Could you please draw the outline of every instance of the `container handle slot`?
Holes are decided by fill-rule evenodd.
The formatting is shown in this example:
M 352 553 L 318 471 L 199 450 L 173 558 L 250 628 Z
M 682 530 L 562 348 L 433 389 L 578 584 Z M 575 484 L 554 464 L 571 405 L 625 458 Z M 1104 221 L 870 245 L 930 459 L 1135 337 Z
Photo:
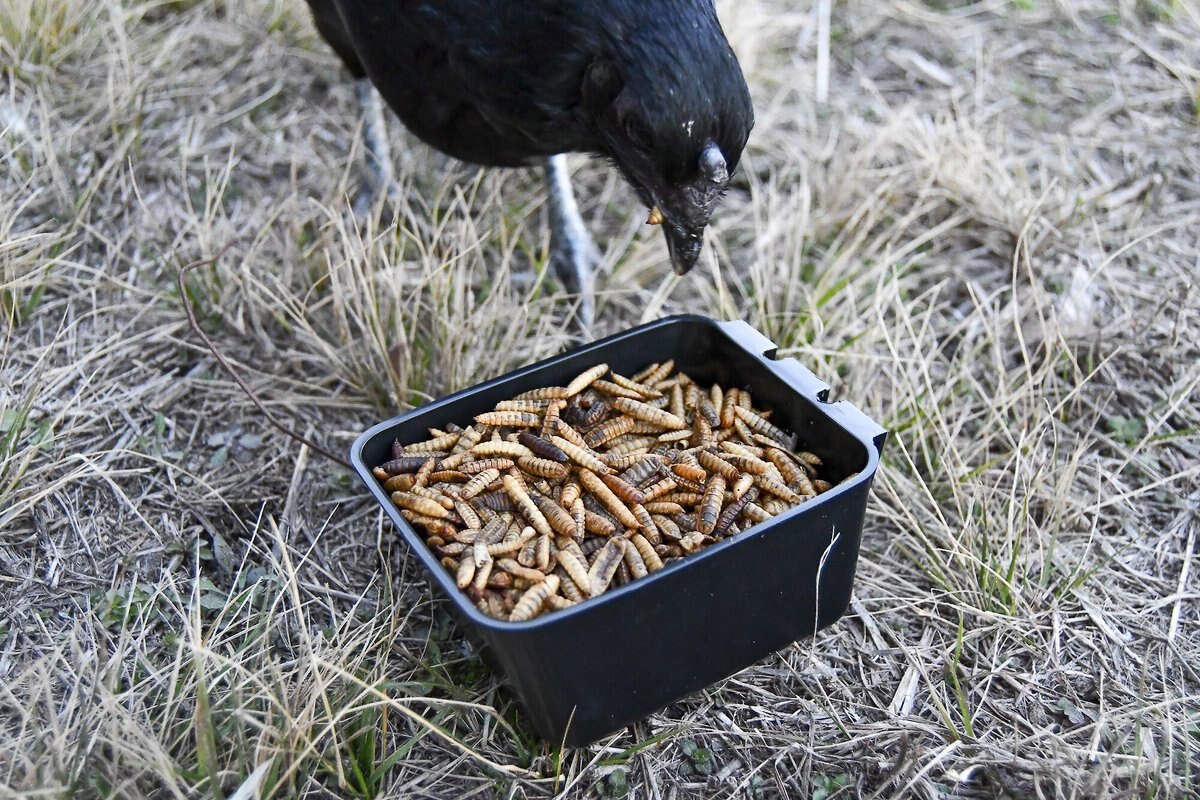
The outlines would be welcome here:
M 718 323 L 723 332 L 740 345 L 757 355 L 779 377 L 802 394 L 820 403 L 826 412 L 854 434 L 873 443 L 877 451 L 881 452 L 887 437 L 888 431 L 848 401 L 829 402 L 830 386 L 814 373 L 794 358 L 778 358 L 778 346 L 763 334 L 742 320 L 731 320 Z
M 778 349 L 777 345 L 764 335 L 743 320 L 727 320 L 718 323 L 720 329 L 728 336 L 744 348 L 768 361 L 774 361 Z

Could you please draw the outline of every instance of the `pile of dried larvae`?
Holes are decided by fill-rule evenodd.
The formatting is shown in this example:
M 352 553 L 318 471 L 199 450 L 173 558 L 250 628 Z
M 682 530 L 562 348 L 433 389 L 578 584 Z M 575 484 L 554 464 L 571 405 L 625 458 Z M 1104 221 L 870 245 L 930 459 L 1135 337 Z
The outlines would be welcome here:
M 521 621 L 586 600 L 766 520 L 832 487 L 816 475 L 822 459 L 806 451 L 795 452 L 795 438 L 772 423 L 769 412 L 755 410 L 748 390 L 713 385 L 706 390 L 668 362 L 653 365 L 630 378 L 611 372 L 605 363 L 586 370 L 565 386 L 535 389 L 498 404 L 465 428 L 430 429 L 431 440 L 405 445 L 393 443 L 393 459 L 373 469 L 405 519 L 426 533 L 426 542 L 482 612 L 502 620 Z

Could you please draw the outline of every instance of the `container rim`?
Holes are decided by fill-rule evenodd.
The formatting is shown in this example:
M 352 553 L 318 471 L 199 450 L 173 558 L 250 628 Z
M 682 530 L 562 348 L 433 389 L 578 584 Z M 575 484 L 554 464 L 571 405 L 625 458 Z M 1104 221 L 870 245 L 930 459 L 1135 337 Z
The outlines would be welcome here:
M 792 358 L 776 359 L 776 345 L 742 320 L 722 321 L 696 314 L 677 314 L 646 323 L 516 369 L 412 409 L 370 427 L 356 438 L 349 452 L 354 470 L 399 530 L 449 600 L 476 625 L 498 632 L 528 631 L 569 623 L 574 617 L 607 602 L 614 602 L 652 581 L 664 579 L 740 544 L 760 537 L 791 518 L 871 480 L 878 467 L 885 430 L 845 400 L 832 403 L 827 400 L 828 386 Z M 629 337 L 678 322 L 701 323 L 712 327 L 764 363 L 774 374 L 807 399 L 866 449 L 867 463 L 856 475 L 823 493 L 741 533 L 673 563 L 652 574 L 562 610 L 520 622 L 496 619 L 481 612 L 459 589 L 413 526 L 401 516 L 361 455 L 368 441 L 396 425 L 527 373 L 578 357 Z

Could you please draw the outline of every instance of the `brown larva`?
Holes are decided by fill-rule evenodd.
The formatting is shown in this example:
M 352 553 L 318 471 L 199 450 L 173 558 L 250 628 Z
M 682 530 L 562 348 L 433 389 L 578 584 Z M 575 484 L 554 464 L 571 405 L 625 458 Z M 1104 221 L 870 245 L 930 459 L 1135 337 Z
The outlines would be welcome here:
M 507 411 L 494 411 L 480 414 L 475 416 L 475 421 L 480 424 L 491 425 L 497 427 L 532 427 L 541 425 L 542 419 L 539 414 L 527 412 Z
M 696 465 L 685 463 L 677 463 L 670 466 L 671 471 L 683 478 L 695 482 L 703 483 L 707 481 L 708 475 L 704 468 Z
M 588 573 L 588 565 L 573 553 L 564 551 L 559 553 L 558 557 L 560 565 L 570 578 L 573 584 L 586 596 L 591 596 L 592 588 Z
M 455 445 L 462 434 L 457 433 L 444 433 L 428 440 L 407 445 L 402 450 L 402 454 L 411 454 L 415 453 L 447 451 Z
M 703 450 L 696 453 L 696 457 L 701 466 L 710 473 L 715 472 L 720 474 L 727 480 L 736 481 L 740 473 L 738 469 L 715 453 L 707 450 Z
M 565 479 L 570 473 L 569 467 L 565 464 L 545 458 L 530 456 L 517 459 L 517 466 L 523 471 L 531 475 L 556 480 Z
M 500 470 L 495 468 L 487 468 L 470 479 L 459 491 L 459 497 L 463 499 L 468 500 L 478 495 L 489 485 L 494 481 L 498 480 L 500 476 Z M 511 461 L 508 466 L 512 466 Z
M 600 447 L 611 440 L 629 432 L 634 428 L 636 421 L 630 416 L 619 416 L 601 423 L 584 435 L 584 441 L 587 446 L 595 449 Z
M 518 435 L 517 441 L 527 447 L 538 457 L 564 463 L 569 460 L 567 456 L 561 449 L 544 439 L 527 431 L 521 431 Z
M 639 534 L 633 534 L 630 538 L 630 542 L 640 555 L 645 566 L 649 572 L 655 572 L 663 568 L 663 564 L 660 558 L 649 541 Z
M 625 540 L 619 537 L 614 537 L 597 553 L 593 560 L 587 576 L 590 583 L 590 595 L 595 596 L 601 594 L 607 589 L 623 559 Z
M 598 474 L 612 473 L 612 469 L 602 462 L 597 455 L 584 447 L 579 446 L 559 436 L 553 436 L 551 441 L 567 454 L 570 460 L 585 470 L 589 470 Z
M 555 400 L 569 397 L 566 387 L 544 387 L 531 390 L 519 394 L 512 399 L 516 400 Z
M 643 402 L 627 398 L 615 398 L 612 406 L 617 410 L 641 420 L 657 425 L 665 429 L 674 430 L 686 428 L 687 424 L 685 420 L 665 410 Z
M 563 396 L 568 397 L 572 397 L 578 394 L 591 385 L 597 380 L 603 377 L 608 371 L 608 364 L 599 364 L 581 373 L 569 383 Z
M 462 464 L 459 470 L 465 474 L 469 475 L 473 475 L 490 470 L 495 470 L 498 472 L 503 472 L 512 468 L 516 464 L 513 459 L 493 457 L 491 458 L 484 458 Z
M 580 480 L 583 488 L 604 506 L 623 525 L 627 527 L 637 527 L 638 523 L 632 512 L 626 505 L 598 475 L 588 469 L 580 469 Z
M 546 599 L 557 592 L 560 584 L 560 579 L 555 575 L 550 575 L 527 590 L 516 604 L 509 617 L 510 621 L 517 622 L 530 620 L 539 614 Z
M 617 497 L 625 503 L 630 504 L 640 504 L 645 502 L 645 498 L 643 492 L 616 475 L 608 474 L 600 474 L 599 477 Z
M 407 492 L 394 492 L 391 496 L 391 501 L 398 506 L 430 517 L 442 519 L 449 517 L 451 513 L 439 503 L 429 498 Z
M 521 513 L 537 532 L 546 535 L 552 535 L 550 526 L 545 517 L 533 502 L 528 493 L 516 477 L 510 474 L 505 474 L 502 479 L 504 490 L 518 507 Z
M 649 385 L 632 380 L 616 373 L 612 373 L 611 378 L 612 382 L 622 387 L 635 393 L 642 398 L 647 399 L 659 398 L 663 396 L 663 392 Z
M 642 394 L 612 381 L 604 380 L 594 381 L 593 388 L 614 399 L 629 399 L 638 400 L 643 398 Z
M 377 468 L 389 475 L 397 475 L 403 473 L 415 473 L 420 469 L 431 459 L 435 459 L 435 464 L 441 459 L 443 454 L 423 453 L 407 454 L 383 463 Z
M 552 530 L 564 536 L 573 538 L 578 535 L 576 522 L 570 513 L 551 498 L 539 494 L 531 495 L 531 499 L 546 519 Z
M 478 456 L 489 456 L 502 457 L 514 460 L 526 456 L 532 456 L 533 452 L 523 445 L 516 442 L 497 440 L 481 442 L 473 447 L 471 452 Z
M 726 482 L 724 476 L 718 473 L 712 476 L 706 486 L 702 501 L 697 511 L 697 527 L 700 532 L 707 534 L 712 532 L 716 525 L 724 497 L 724 493 Z

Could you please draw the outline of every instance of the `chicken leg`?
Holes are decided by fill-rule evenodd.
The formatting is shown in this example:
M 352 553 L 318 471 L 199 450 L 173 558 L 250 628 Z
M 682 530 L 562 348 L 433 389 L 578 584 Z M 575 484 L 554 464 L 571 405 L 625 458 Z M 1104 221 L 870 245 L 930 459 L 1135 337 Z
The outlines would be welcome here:
M 363 115 L 364 171 L 362 183 L 354 198 L 352 207 L 355 215 L 361 217 L 367 214 L 375 200 L 381 192 L 390 198 L 396 198 L 400 192 L 396 182 L 384 114 L 382 99 L 369 79 L 364 77 L 355 81 L 355 92 Z
M 567 168 L 565 155 L 559 154 L 546 159 L 545 168 L 549 192 L 550 264 L 566 290 L 575 297 L 573 320 L 577 329 L 585 337 L 590 333 L 594 320 L 594 272 L 602 257 L 585 227 L 576 203 Z
M 549 193 L 550 265 L 566 290 L 575 297 L 573 324 L 586 337 L 594 322 L 594 288 L 593 274 L 602 257 L 586 229 L 578 209 L 567 168 L 565 155 L 559 154 L 546 160 L 545 167 Z M 369 79 L 361 78 L 356 81 L 355 92 L 363 114 L 364 166 L 363 181 L 353 201 L 354 214 L 364 216 L 381 192 L 394 198 L 398 193 L 381 97 Z

